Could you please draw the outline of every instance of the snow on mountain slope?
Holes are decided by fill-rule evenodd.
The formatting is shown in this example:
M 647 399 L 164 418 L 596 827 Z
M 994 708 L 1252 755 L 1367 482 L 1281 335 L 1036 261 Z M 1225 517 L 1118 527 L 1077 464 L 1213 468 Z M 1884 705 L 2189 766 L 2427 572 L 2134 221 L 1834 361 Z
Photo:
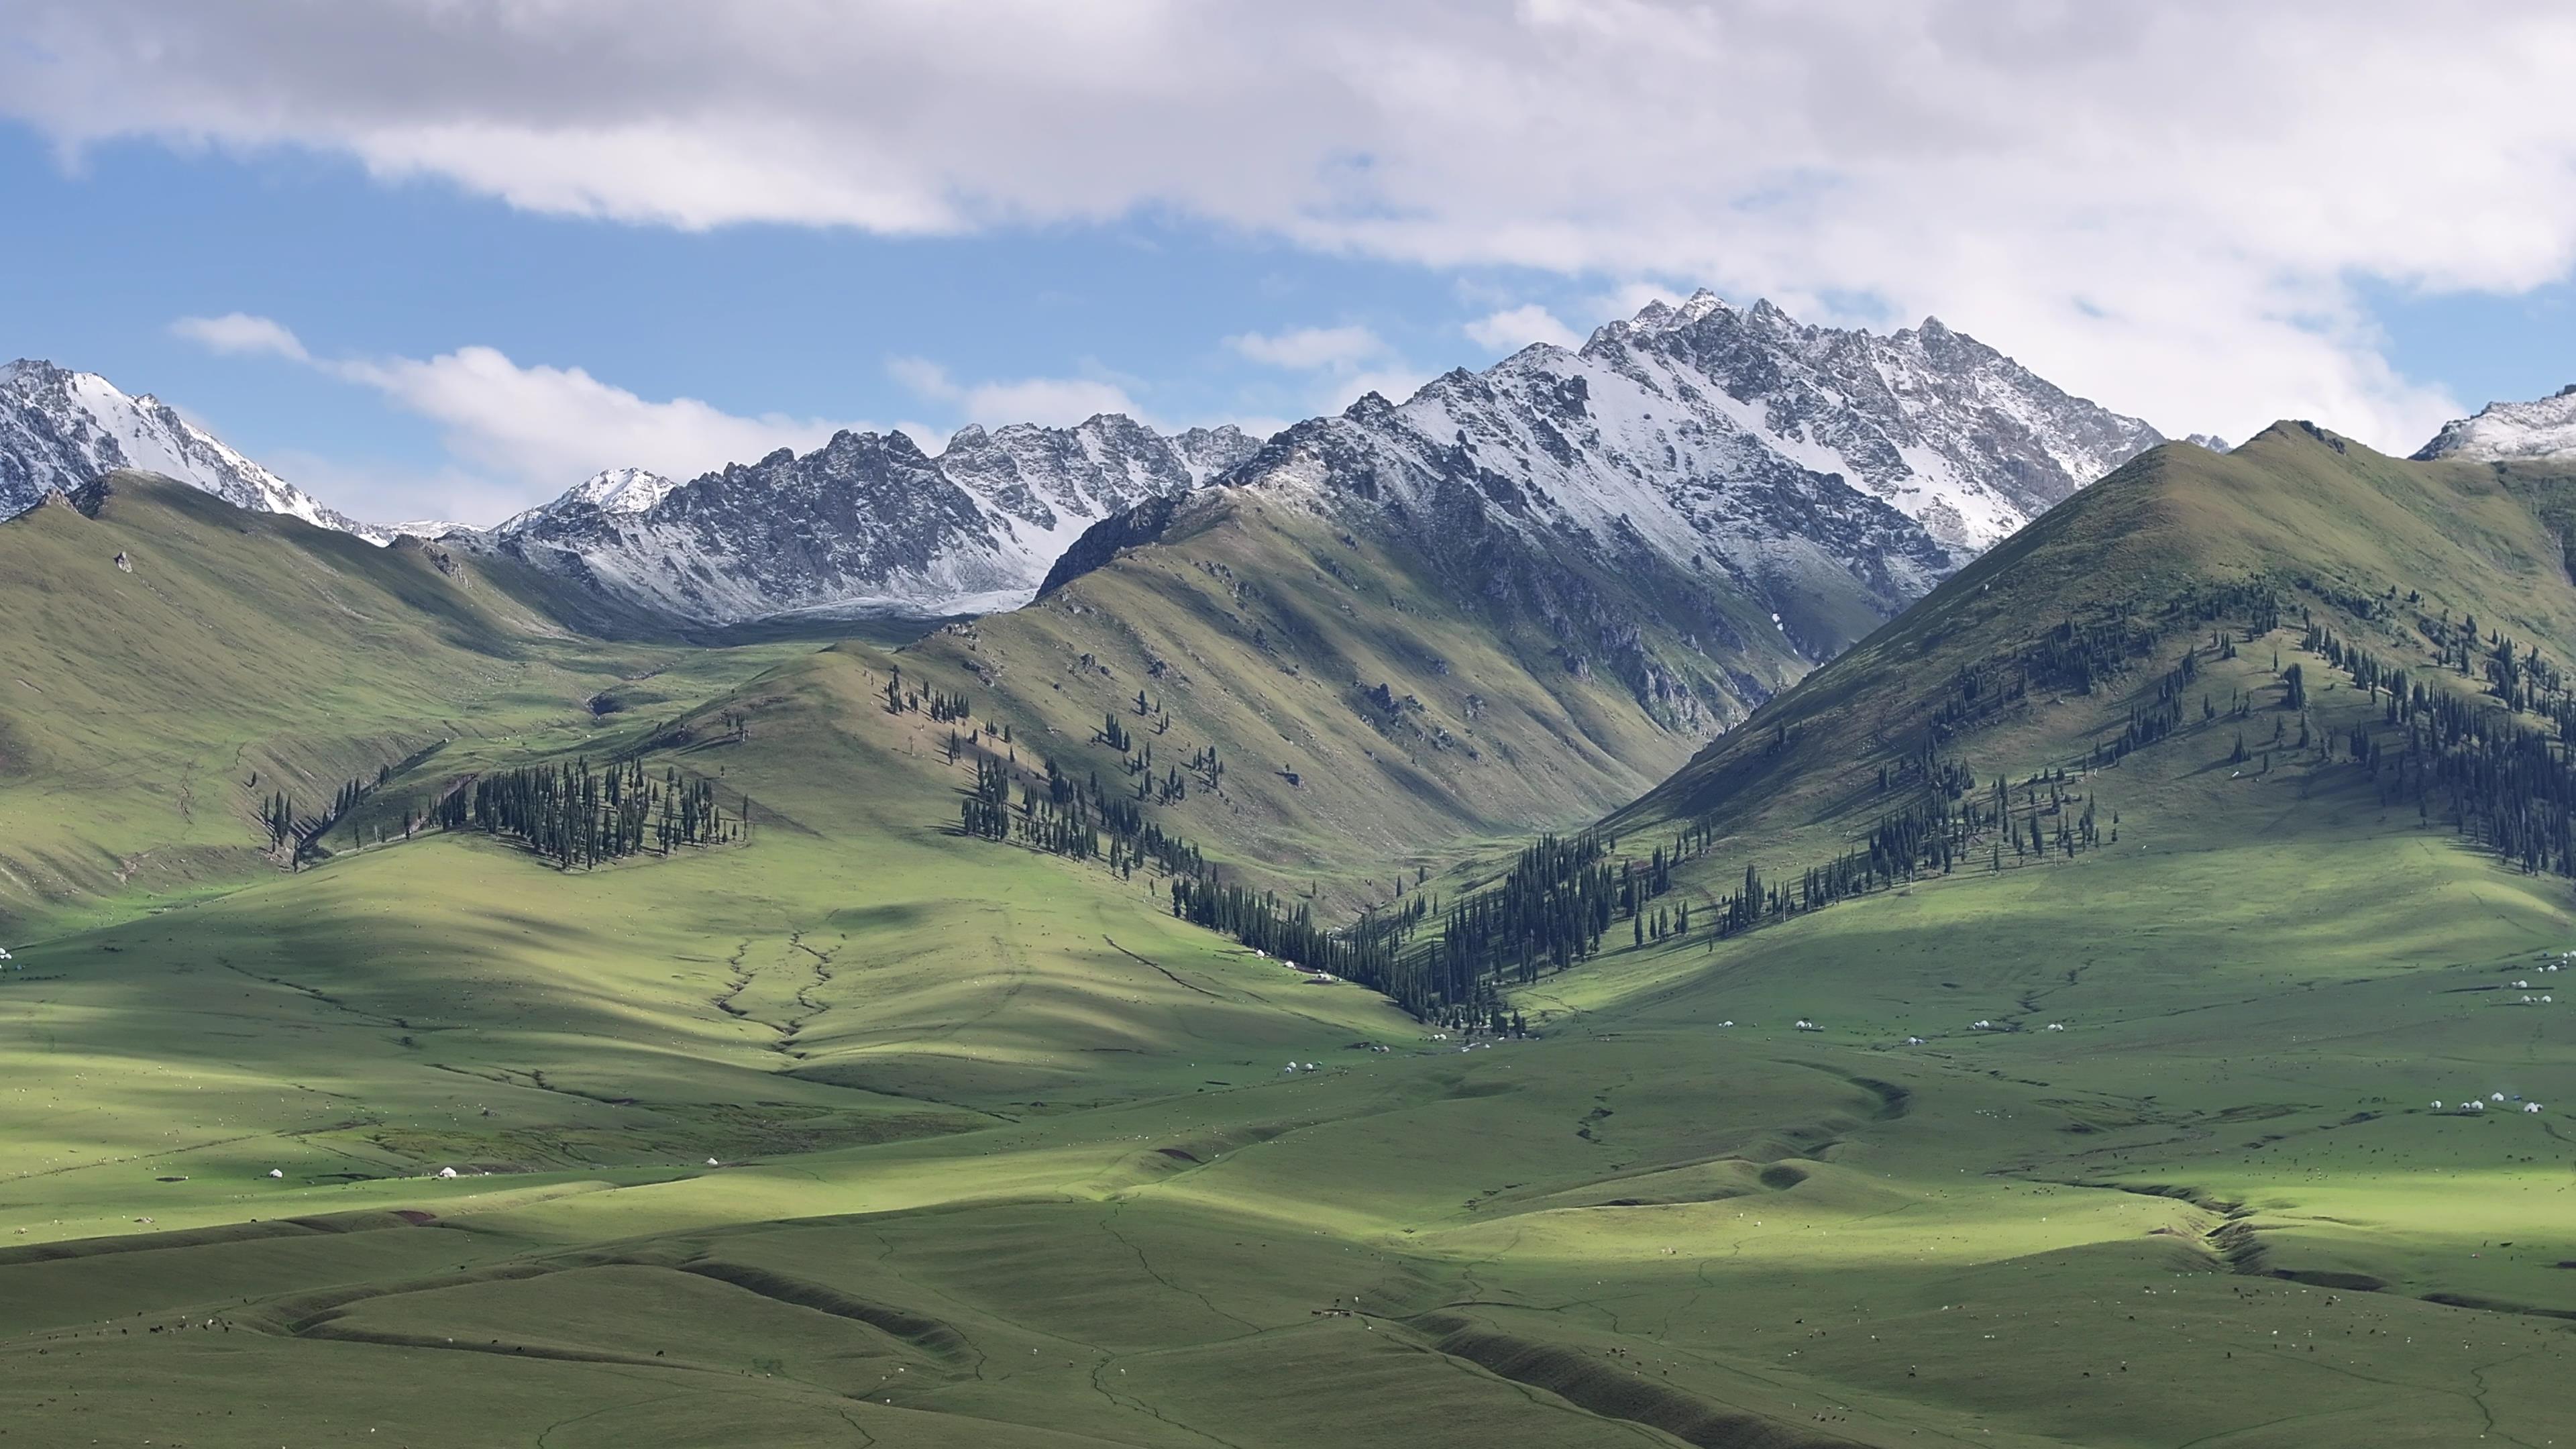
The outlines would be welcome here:
M 158 472 L 248 509 L 292 515 L 314 524 L 386 542 L 392 536 L 329 508 L 238 453 L 151 395 L 128 396 L 96 374 L 66 370 L 42 361 L 23 359 L 0 366 L 0 517 L 16 516 L 52 492 L 73 490 L 118 467 Z
M 1023 600 L 1089 526 L 1147 499 L 1172 497 L 1212 481 L 1271 483 L 1342 467 L 1422 481 L 1507 479 L 1551 525 L 1597 540 L 1630 539 L 1665 561 L 1780 578 L 1829 571 L 1858 581 L 1879 613 L 1892 613 L 1964 560 L 2161 438 L 2147 425 L 2066 394 L 2001 354 L 1932 320 L 1888 336 L 1803 326 L 1767 302 L 1739 310 L 1706 293 L 1602 328 L 1578 351 L 1533 346 L 1482 373 L 1450 372 L 1399 406 L 1373 397 L 1344 415 L 1293 427 L 1265 451 L 1232 427 L 1167 436 L 1124 416 L 1099 415 L 1074 428 L 965 427 L 933 458 L 899 435 L 843 434 L 804 459 L 783 453 L 676 486 L 631 469 L 605 474 L 496 530 L 489 543 L 634 604 L 710 624 L 791 612 L 946 611 Z
M 1235 428 L 1199 429 L 1168 437 L 1122 415 L 1099 415 L 1069 429 L 1026 425 L 962 428 L 934 459 L 901 433 L 844 432 L 803 457 L 786 450 L 679 484 L 636 469 L 611 470 L 502 525 L 480 542 L 628 603 L 702 623 L 732 623 L 780 615 L 981 612 L 1025 602 L 1059 554 L 1092 523 L 1150 497 L 1183 493 L 1248 456 L 1257 445 Z
M 1855 610 L 1889 617 L 1983 548 L 2161 438 L 2145 424 L 2067 395 L 1991 349 L 1934 321 L 1889 337 L 1801 326 L 1768 302 L 1740 311 L 1703 291 L 1678 308 L 1659 304 L 1598 330 L 1579 351 L 1535 344 L 1482 373 L 1451 371 L 1398 405 L 1372 394 L 1340 416 L 1286 430 L 1224 482 L 1308 494 L 1411 533 L 1435 557 L 1462 539 L 1512 535 L 1534 559 L 1555 555 L 1729 583 L 1766 602 L 1783 631 L 1805 620 L 1807 657 L 1822 657 L 1854 636 Z
M 1576 356 L 1593 367 L 1627 376 L 1655 402 L 1623 434 L 1650 437 L 1657 427 L 1718 429 L 1729 422 L 1779 456 L 1818 472 L 1835 473 L 1912 517 L 1944 544 L 1979 552 L 2135 454 L 2164 440 L 2152 427 L 2063 392 L 1995 350 L 1934 320 L 1886 336 L 1802 325 L 1766 300 L 1737 310 L 1704 290 L 1679 307 L 1649 306 L 1630 321 L 1600 328 Z
M 2529 402 L 2491 403 L 2473 417 L 2450 422 L 2414 456 L 2418 460 L 2453 458 L 2487 462 L 2576 457 L 2576 383 L 2549 397 Z
M 1600 328 L 1578 351 L 1535 345 L 1481 373 L 1452 371 L 1398 406 L 1373 394 L 1341 416 L 1298 424 L 1265 447 L 1231 426 L 1166 435 L 1123 415 L 1098 415 L 1074 427 L 964 427 L 934 458 L 903 435 L 845 432 L 802 458 L 785 450 L 683 483 L 636 467 L 611 469 L 463 544 L 507 553 L 619 602 L 694 623 L 725 624 L 784 614 L 975 612 L 1025 601 L 1087 528 L 1149 499 L 1175 497 L 1215 481 L 1339 487 L 1363 477 L 1421 505 L 1469 489 L 1530 544 L 1622 554 L 1802 592 L 1845 623 L 1857 599 L 1882 617 L 2079 487 L 2161 439 L 2149 426 L 2069 395 L 1937 319 L 1887 336 L 1802 325 L 1766 301 L 1740 310 L 1705 292 Z M 25 361 L 0 369 L 0 510 L 13 513 L 120 465 L 161 471 L 246 507 L 286 513 L 385 543 L 399 533 L 454 532 L 448 524 L 362 525 L 303 494 L 149 397 L 127 397 L 96 376 Z
M 646 511 L 680 485 L 676 481 L 640 468 L 623 467 L 604 471 L 572 490 L 571 495 L 613 514 L 641 513 Z

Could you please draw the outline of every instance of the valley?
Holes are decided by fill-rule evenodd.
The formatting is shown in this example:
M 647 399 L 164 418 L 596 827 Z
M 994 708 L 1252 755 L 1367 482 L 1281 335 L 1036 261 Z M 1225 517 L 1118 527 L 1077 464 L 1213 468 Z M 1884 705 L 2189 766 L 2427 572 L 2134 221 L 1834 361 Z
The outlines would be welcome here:
M 2393 460 L 2310 425 L 2282 424 L 2231 452 L 2154 447 L 1812 660 L 1750 595 L 1683 596 L 1570 549 L 1520 594 L 1461 588 L 1461 564 L 1347 501 L 1249 478 L 1121 516 L 1018 611 L 714 643 L 678 630 L 575 628 L 553 584 L 477 549 L 414 539 L 383 548 L 129 472 L 0 525 L 14 603 L 0 824 L 10 958 L 0 976 L 0 1423 L 30 1443 L 1297 1445 L 1302 1443 L 1820 1445 L 2549 1444 L 2576 1408 L 2576 1146 L 2565 1135 L 2576 916 L 2558 776 L 2576 606 L 2554 522 L 2574 473 L 2552 460 Z M 1651 621 L 1577 671 L 1549 600 Z M 1356 964 L 1329 976 L 1245 939 L 1292 923 Z M 1228 932 L 1181 920 L 1175 890 L 1243 888 Z M 1730 665 L 1702 665 L 1713 618 L 1747 641 Z

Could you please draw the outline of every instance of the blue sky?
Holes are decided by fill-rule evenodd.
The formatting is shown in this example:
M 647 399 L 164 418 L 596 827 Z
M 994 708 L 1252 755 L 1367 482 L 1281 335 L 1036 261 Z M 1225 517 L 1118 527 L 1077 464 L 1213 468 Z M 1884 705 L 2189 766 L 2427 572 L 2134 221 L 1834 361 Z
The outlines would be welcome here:
M 1580 319 L 1632 300 L 1606 280 L 1509 267 L 1446 268 L 1324 253 L 1169 215 L 1019 228 L 966 237 L 888 238 L 845 229 L 749 223 L 700 232 L 530 213 L 436 180 L 375 182 L 349 161 L 298 153 L 182 152 L 148 142 L 109 143 L 68 164 L 32 129 L 0 126 L 0 210 L 46 221 L 14 240 L 0 350 L 102 373 L 129 391 L 156 393 L 331 502 L 383 517 L 466 501 L 441 424 L 371 386 L 280 357 L 219 354 L 174 332 L 177 319 L 243 313 L 279 321 L 316 356 L 429 358 L 467 346 L 493 347 L 521 365 L 578 368 L 651 401 L 692 396 L 729 413 L 912 428 L 931 447 L 961 423 L 1022 421 L 901 381 L 903 359 L 935 363 L 960 387 L 1035 379 L 1096 379 L 1169 428 L 1231 421 L 1270 426 L 1343 405 L 1371 384 L 1396 388 L 1452 366 L 1482 367 L 1529 339 L 1481 341 L 1467 330 L 1495 313 L 1537 304 Z M 1384 344 L 1322 367 L 1256 362 L 1227 339 L 1358 328 Z M 462 470 L 518 502 L 544 481 L 486 465 Z M 1076 400 L 1042 420 L 1068 422 L 1089 411 Z
M 2448 415 L 2575 381 L 2576 131 L 2555 86 L 2576 64 L 2576 24 L 2552 6 L 2498 0 L 2473 31 L 2379 0 L 2246 8 L 2193 0 L 2147 9 L 1930 0 L 1897 19 L 1859 0 L 1476 4 L 1323 0 L 1290 10 L 1111 0 L 1072 9 L 1016 0 L 983 9 L 748 0 L 725 6 L 402 1 L 332 12 L 276 0 L 0 0 L 0 214 L 14 219 L 0 299 L 0 354 L 42 356 L 166 398 L 324 500 L 362 515 L 493 518 L 613 465 L 688 472 L 851 425 L 907 427 L 933 443 L 961 422 L 1068 421 L 1107 405 L 1165 424 L 1277 424 L 1591 326 L 1698 283 L 1834 325 L 1906 325 L 1933 311 L 2070 388 L 2168 429 L 2241 435 L 2278 415 L 2309 416 L 2386 448 L 2411 448 Z

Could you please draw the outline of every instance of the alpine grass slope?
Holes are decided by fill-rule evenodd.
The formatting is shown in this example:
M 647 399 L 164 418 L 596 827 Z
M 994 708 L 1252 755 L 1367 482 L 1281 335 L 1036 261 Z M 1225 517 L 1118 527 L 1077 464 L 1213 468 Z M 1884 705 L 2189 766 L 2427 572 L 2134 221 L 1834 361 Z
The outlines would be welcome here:
M 440 602 L 490 599 L 474 559 L 413 546 L 370 593 L 300 524 L 248 535 L 224 504 L 178 489 L 37 514 L 30 556 L 131 581 L 98 597 L 138 618 L 197 567 L 328 587 L 343 623 L 295 661 L 305 679 L 343 679 L 375 636 L 489 678 L 491 728 L 391 767 L 312 837 L 300 870 L 228 870 L 223 894 L 139 888 L 103 909 L 22 917 L 0 995 L 0 1131 L 22 1163 L 0 1212 L 0 1409 L 13 1437 L 269 1444 L 367 1428 L 412 1445 L 905 1443 L 1009 1446 L 2235 1444 L 2542 1442 L 2576 1413 L 2561 1107 L 2576 1084 L 2550 970 L 2576 941 L 2564 878 L 2498 854 L 2488 765 L 2538 761 L 2462 710 L 2551 716 L 2576 608 L 2549 525 L 2562 473 L 2383 459 L 2323 432 L 2285 425 L 2227 455 L 2160 447 L 1943 584 L 1924 605 L 1782 694 L 1601 836 L 1612 918 L 1580 965 L 1496 982 L 1536 1035 L 1435 1025 L 1175 919 L 1157 859 L 1079 858 L 962 831 L 957 810 L 999 768 L 1008 811 L 1042 814 L 1041 725 L 929 650 L 595 646 L 529 629 L 378 635 Z M 709 788 L 744 836 L 575 864 L 483 822 L 405 830 L 469 779 L 595 780 L 610 765 Z M 1388 567 L 1317 513 L 1223 488 L 1191 497 L 1164 536 L 1050 594 L 1108 613 L 1091 590 L 1297 547 L 1317 575 Z M 49 801 L 84 777 L 83 715 L 16 694 L 9 717 L 52 731 L 20 798 Z M 1876 842 L 1897 875 L 1791 911 L 1771 893 Z M 206 770 L 168 769 L 149 809 L 183 822 L 217 779 L 255 805 L 212 730 Z M 1486 889 L 1468 869 L 1428 880 L 1419 947 Z M 279 688 L 277 730 L 328 731 L 346 696 Z M 508 666 L 583 657 L 618 679 Z M 1192 534 L 1194 506 L 1261 515 Z M 1762 910 L 1729 917 L 1751 864 Z M 83 826 L 148 807 L 113 796 Z

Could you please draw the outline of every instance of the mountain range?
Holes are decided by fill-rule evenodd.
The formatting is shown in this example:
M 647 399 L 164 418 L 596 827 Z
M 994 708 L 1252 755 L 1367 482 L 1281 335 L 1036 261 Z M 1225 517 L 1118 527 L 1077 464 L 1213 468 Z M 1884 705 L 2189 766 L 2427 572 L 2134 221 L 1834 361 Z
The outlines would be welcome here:
M 1399 403 L 1374 395 L 1259 441 L 1230 426 L 1166 434 L 1124 415 L 1102 414 L 1073 427 L 965 427 L 933 455 L 902 433 L 843 432 L 808 454 L 781 451 L 684 481 L 632 466 L 612 468 L 486 531 L 444 522 L 363 523 L 296 488 L 151 395 L 128 396 L 101 377 L 26 359 L 0 368 L 0 516 L 121 467 L 160 472 L 234 502 L 382 542 L 411 533 L 545 576 L 560 602 L 595 602 L 594 616 L 708 627 L 809 618 L 982 614 L 1017 606 L 1116 547 L 1150 537 L 1179 496 L 1215 483 L 1319 500 L 1415 547 L 1475 588 L 1504 588 L 1512 556 L 1654 574 L 1743 595 L 1804 658 L 1824 658 L 2050 507 L 2162 438 L 2146 423 L 2072 396 L 1937 318 L 1888 335 L 1803 325 L 1767 301 L 1738 309 L 1706 291 L 1601 327 L 1577 350 L 1536 344 L 1483 371 L 1452 370 Z M 2540 458 L 2576 449 L 2576 387 L 2535 403 L 2500 403 L 2445 428 L 2417 457 Z M 1568 626 L 1620 628 L 1599 617 Z
M 1801 325 L 1767 302 L 1738 310 L 1706 292 L 1602 328 L 1579 350 L 1536 345 L 1480 373 L 1452 371 L 1399 405 L 1375 396 L 1291 429 L 1268 449 L 1231 426 L 1166 434 L 1114 413 L 1071 427 L 965 427 L 933 456 L 899 433 L 844 432 L 807 455 L 783 451 L 682 482 L 635 467 L 613 468 L 486 532 L 439 524 L 363 525 L 312 500 L 150 398 L 128 398 L 101 379 L 37 363 L 14 364 L 1 397 L 0 507 L 14 512 L 117 466 L 154 468 L 239 503 L 384 540 L 399 532 L 444 533 L 464 549 L 506 555 L 626 610 L 707 626 L 802 615 L 969 614 L 1024 602 L 1083 531 L 1135 505 L 1222 480 L 1292 488 L 1302 481 L 1419 507 L 1461 485 L 1493 502 L 1513 531 L 1585 537 L 1596 556 L 1647 551 L 1663 564 L 1736 577 L 1762 590 L 1811 593 L 1825 574 L 1848 574 L 1881 616 L 2082 484 L 2159 439 L 2148 425 L 2069 396 L 1990 348 L 1935 321 L 1886 336 Z
M 503 554 L 578 584 L 620 604 L 696 624 L 733 624 L 788 615 L 944 614 L 984 612 L 1025 602 L 1059 554 L 1089 526 L 1143 500 L 1183 493 L 1236 466 L 1254 450 L 1254 441 L 1232 426 L 1166 435 L 1122 415 L 1098 415 L 1070 429 L 1027 425 L 961 428 L 937 456 L 924 454 L 905 433 L 843 431 L 807 455 L 785 449 L 681 483 L 632 468 L 611 470 L 483 535 L 454 537 L 462 547 Z

